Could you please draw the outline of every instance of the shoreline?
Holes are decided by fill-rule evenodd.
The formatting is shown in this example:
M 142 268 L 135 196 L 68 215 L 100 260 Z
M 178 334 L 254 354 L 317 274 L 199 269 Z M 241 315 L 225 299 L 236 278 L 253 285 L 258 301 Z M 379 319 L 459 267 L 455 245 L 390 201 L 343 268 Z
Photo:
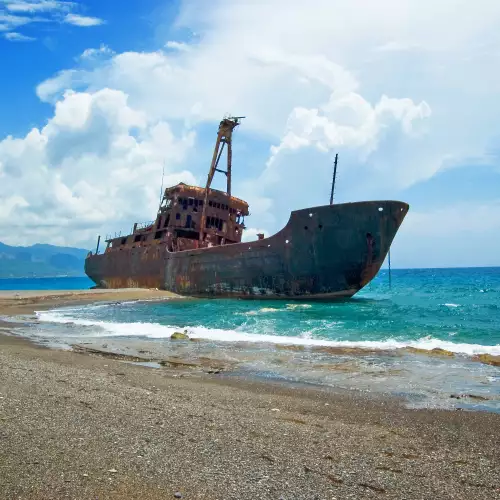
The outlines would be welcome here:
M 33 314 L 37 311 L 44 311 L 57 308 L 104 303 L 110 303 L 151 301 L 174 300 L 180 301 L 197 300 L 191 297 L 178 295 L 172 292 L 154 289 L 131 288 L 127 289 L 100 289 L 78 290 L 46 290 L 6 291 L 0 290 L 0 316 L 12 316 Z M 465 357 L 477 362 L 493 366 L 500 366 L 500 355 L 485 353 L 472 354 L 456 351 L 452 351 L 439 347 L 428 349 L 410 345 L 394 347 L 346 346 L 286 343 L 279 342 L 278 348 L 297 350 L 307 348 L 332 354 L 349 353 L 392 353 L 400 351 L 404 351 L 409 353 L 440 357 Z M 260 341 L 247 340 L 250 343 Z
M 104 302 L 116 302 L 150 300 L 189 300 L 189 297 L 183 297 L 168 291 L 152 289 L 141 289 L 129 288 L 111 290 L 106 289 L 72 290 L 34 290 L 8 291 L 0 290 L 0 315 L 11 316 L 15 316 L 21 314 L 31 314 L 38 310 L 45 310 L 53 308 L 75 305 L 83 305 Z
M 67 350 L 82 354 L 141 364 L 148 367 L 183 369 L 204 374 L 221 374 L 226 380 L 230 378 L 285 385 L 302 384 L 307 387 L 334 392 L 351 392 L 363 397 L 376 398 L 391 398 L 410 408 L 430 408 L 448 410 L 489 411 L 500 414 L 498 394 L 483 390 L 481 386 L 449 389 L 449 393 L 441 393 L 441 399 L 432 396 L 433 390 L 430 386 L 426 398 L 418 389 L 419 378 L 412 380 L 409 371 L 399 367 L 397 363 L 430 363 L 450 367 L 456 362 L 466 364 L 471 370 L 476 365 L 491 366 L 490 375 L 497 379 L 496 367 L 500 366 L 500 357 L 489 354 L 467 354 L 438 348 L 428 349 L 410 346 L 402 347 L 334 346 L 281 342 L 275 343 L 249 339 L 219 342 L 190 334 L 189 341 L 170 341 L 169 336 L 158 339 L 133 335 L 129 338 L 125 335 L 103 337 L 57 336 L 51 342 L 50 335 L 38 337 L 29 333 L 34 326 L 50 329 L 50 322 L 39 321 L 34 313 L 74 306 L 107 304 L 112 306 L 130 302 L 169 301 L 188 301 L 194 299 L 162 290 L 161 289 L 111 289 L 20 291 L 0 291 L 0 333 L 17 335 L 39 347 Z M 319 376 L 312 378 L 294 368 L 284 372 L 278 366 L 303 362 L 306 357 L 312 363 L 311 367 L 319 371 Z M 247 366 L 256 356 L 255 349 L 263 368 Z M 375 380 L 384 373 L 389 377 L 382 385 Z M 275 354 L 263 357 L 262 345 Z M 370 368 L 375 358 L 380 360 L 378 367 Z M 403 372 L 408 372 L 409 378 L 397 378 Z M 348 377 L 354 377 L 351 384 L 344 383 Z M 9 317 L 15 317 L 17 321 L 10 322 Z M 313 360 L 322 357 L 320 363 Z
M 152 368 L 96 353 L 85 353 L 45 348 L 19 336 L 0 334 L 0 498 L 42 499 L 55 498 L 166 499 L 179 494 L 186 499 L 290 499 L 377 498 L 500 498 L 498 471 L 500 467 L 500 416 L 494 412 L 406 409 L 397 398 L 276 381 L 259 380 L 190 368 L 181 363 Z M 67 305 L 124 300 L 176 299 L 162 291 L 44 292 L 8 297 L 0 292 L 0 312 L 4 317 L 4 328 L 9 328 L 8 317 Z

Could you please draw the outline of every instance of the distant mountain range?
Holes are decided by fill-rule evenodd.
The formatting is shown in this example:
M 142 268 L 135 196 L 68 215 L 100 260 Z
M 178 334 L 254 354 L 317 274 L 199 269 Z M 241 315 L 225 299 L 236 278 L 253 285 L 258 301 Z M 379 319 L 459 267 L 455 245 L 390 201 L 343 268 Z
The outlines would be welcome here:
M 84 276 L 84 260 L 89 250 L 69 247 L 63 247 L 45 244 L 36 244 L 28 247 L 14 246 L 7 245 L 0 242 L 0 278 L 37 277 L 78 276 Z

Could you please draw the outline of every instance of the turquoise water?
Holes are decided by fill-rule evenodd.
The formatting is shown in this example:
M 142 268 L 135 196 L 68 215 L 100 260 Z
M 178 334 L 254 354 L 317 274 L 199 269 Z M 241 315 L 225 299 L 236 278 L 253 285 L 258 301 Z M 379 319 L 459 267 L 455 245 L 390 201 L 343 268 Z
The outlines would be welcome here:
M 407 345 L 430 349 L 437 347 L 470 354 L 481 352 L 500 354 L 500 268 L 470 269 L 398 270 L 392 272 L 392 286 L 389 286 L 387 271 L 382 271 L 370 285 L 352 299 L 334 303 L 214 299 L 181 301 L 131 303 L 106 307 L 72 309 L 51 318 L 48 312 L 46 318 L 61 321 L 76 321 L 85 326 L 97 324 L 111 335 L 142 336 L 153 338 L 169 337 L 172 331 L 186 328 L 192 336 L 221 341 L 251 340 L 316 345 L 349 345 L 363 347 L 399 347 Z
M 190 299 L 86 305 L 38 312 L 36 322 L 31 320 L 24 334 L 40 342 L 65 348 L 77 344 L 108 351 L 145 358 L 155 366 L 162 359 L 186 359 L 198 366 L 206 363 L 225 366 L 224 376 L 244 375 L 315 384 L 340 389 L 387 393 L 403 397 L 412 407 L 469 408 L 500 412 L 500 368 L 477 362 L 476 354 L 500 355 L 500 268 L 470 269 L 394 270 L 390 287 L 387 271 L 382 271 L 372 283 L 352 299 L 333 303 L 250 300 L 198 300 Z M 170 340 L 171 333 L 185 329 L 191 339 L 201 339 L 197 342 Z M 426 355 L 435 347 L 456 353 L 452 356 Z

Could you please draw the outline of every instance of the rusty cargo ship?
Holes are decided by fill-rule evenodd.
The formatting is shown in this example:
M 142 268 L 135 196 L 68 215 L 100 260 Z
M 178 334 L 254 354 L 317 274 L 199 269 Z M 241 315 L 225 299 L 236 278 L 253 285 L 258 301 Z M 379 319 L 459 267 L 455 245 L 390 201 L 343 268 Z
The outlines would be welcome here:
M 247 202 L 231 195 L 232 134 L 241 117 L 221 120 L 206 186 L 202 188 L 182 183 L 164 190 L 156 219 L 150 223 L 136 224 L 130 234 L 106 238 L 106 249 L 99 254 L 99 242 L 95 253 L 89 252 L 85 262 L 85 273 L 101 288 L 141 287 L 164 289 L 183 295 L 198 297 L 217 297 L 325 300 L 352 296 L 372 280 L 380 269 L 392 242 L 409 208 L 407 204 L 399 201 L 367 201 L 310 207 L 291 212 L 288 222 L 278 233 L 266 238 L 260 233 L 256 241 L 243 242 L 242 238 L 249 209 Z M 227 178 L 226 192 L 210 188 L 216 172 L 222 172 Z M 227 156 L 226 170 L 219 168 L 224 148 Z

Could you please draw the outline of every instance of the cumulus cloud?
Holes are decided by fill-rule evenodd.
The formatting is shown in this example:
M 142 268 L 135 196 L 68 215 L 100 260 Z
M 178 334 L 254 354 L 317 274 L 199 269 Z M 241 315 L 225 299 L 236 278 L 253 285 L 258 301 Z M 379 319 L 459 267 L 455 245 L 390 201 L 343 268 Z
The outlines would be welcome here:
M 377 149 L 379 136 L 394 123 L 406 134 L 411 135 L 414 131 L 413 122 L 424 119 L 430 116 L 431 112 L 429 105 L 424 101 L 417 105 L 410 99 L 391 99 L 384 95 L 374 107 L 358 94 L 352 92 L 338 96 L 336 92 L 331 95 L 329 102 L 321 109 L 315 109 L 295 108 L 289 116 L 285 133 L 279 146 L 271 148 L 272 155 L 267 165 L 271 165 L 277 155 L 284 150 L 288 149 L 293 150 L 303 147 L 313 146 L 322 151 L 326 152 L 336 147 L 345 147 L 358 149 L 365 157 Z
M 79 59 L 82 61 L 92 61 L 101 60 L 109 58 L 115 54 L 115 53 L 111 48 L 104 44 L 101 44 L 99 48 L 91 48 L 87 49 L 80 55 Z
M 116 228 L 127 230 L 137 218 L 150 219 L 157 209 L 160 178 L 163 166 L 166 170 L 165 183 L 175 183 L 179 181 L 196 182 L 191 174 L 179 167 L 187 150 L 193 145 L 194 135 L 190 130 L 176 136 L 167 122 L 149 120 L 145 114 L 129 106 L 127 96 L 121 91 L 103 89 L 93 93 L 68 91 L 55 107 L 54 115 L 42 129 L 34 128 L 23 138 L 6 137 L 0 144 L 0 169 L 2 208 L 0 212 L 0 226 L 4 242 L 16 244 L 42 241 L 60 243 L 85 244 L 99 232 L 105 232 L 106 221 L 113 220 Z
M 386 180 L 391 180 L 397 164 L 406 166 L 397 170 L 398 186 L 408 185 L 430 177 L 442 168 L 471 155 L 478 155 L 488 141 L 482 130 L 471 131 L 471 124 L 458 118 L 475 107 L 470 99 L 464 99 L 467 85 L 457 85 L 457 80 L 464 81 L 464 67 L 470 68 L 471 81 L 479 73 L 476 59 L 464 66 L 463 57 L 472 50 L 474 40 L 493 33 L 492 19 L 500 19 L 500 7 L 493 1 L 486 2 L 490 18 L 470 6 L 453 13 L 453 23 L 449 19 L 450 0 L 444 6 L 428 2 L 384 0 L 376 6 L 359 0 L 334 4 L 328 1 L 314 0 L 306 5 L 301 2 L 286 2 L 287 15 L 277 27 L 274 21 L 285 5 L 282 0 L 260 3 L 214 1 L 208 9 L 203 2 L 186 0 L 178 22 L 199 32 L 199 43 L 190 45 L 188 52 L 180 42 L 167 42 L 168 52 L 129 52 L 115 55 L 109 63 L 90 72 L 86 69 L 69 69 L 42 83 L 37 90 L 41 99 L 50 102 L 57 98 L 69 87 L 78 88 L 108 86 L 129 93 L 132 102 L 152 116 L 214 122 L 227 112 L 247 115 L 245 129 L 268 137 L 273 143 L 272 155 L 301 144 L 329 151 L 338 147 L 358 148 L 358 163 L 385 163 Z M 384 139 L 393 135 L 399 140 L 393 144 L 389 162 L 381 146 Z M 483 112 L 493 121 L 497 110 L 491 107 Z M 482 74 L 492 74 L 492 67 L 485 62 Z M 423 153 L 420 136 L 426 134 L 427 147 Z M 457 136 L 469 135 L 469 140 L 455 140 Z M 415 22 L 408 26 L 406 21 L 410 15 Z M 441 64 L 447 64 L 446 74 L 442 73 Z M 418 163 L 407 160 L 418 155 Z M 450 116 L 455 132 L 450 133 Z

